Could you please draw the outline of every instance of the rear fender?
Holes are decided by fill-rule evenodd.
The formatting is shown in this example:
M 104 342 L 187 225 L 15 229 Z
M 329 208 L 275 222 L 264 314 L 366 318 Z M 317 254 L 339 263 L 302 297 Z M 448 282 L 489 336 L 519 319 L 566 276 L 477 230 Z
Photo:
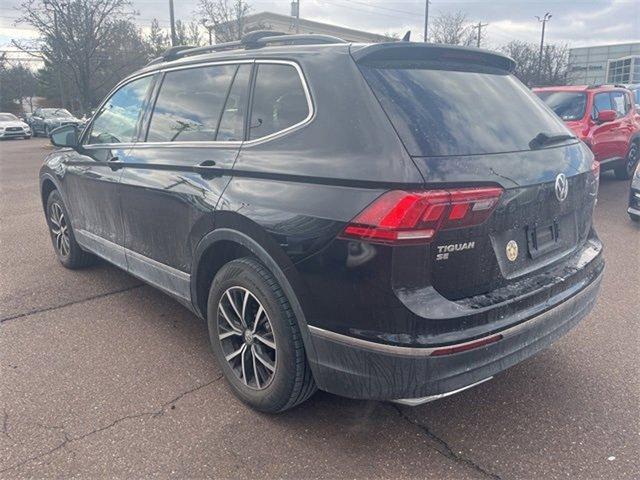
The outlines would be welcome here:
M 302 282 L 291 261 L 277 244 L 259 227 L 246 219 L 234 218 L 240 216 L 227 212 L 219 212 L 217 219 L 217 228 L 202 238 L 196 249 L 192 266 L 191 285 L 191 294 L 193 308 L 200 317 L 204 319 L 204 313 L 199 309 L 198 288 L 198 267 L 203 256 L 210 247 L 215 247 L 215 243 L 224 241 L 237 243 L 248 250 L 271 271 L 283 289 L 296 316 L 307 354 L 311 364 L 316 357 L 303 308 L 307 296 Z

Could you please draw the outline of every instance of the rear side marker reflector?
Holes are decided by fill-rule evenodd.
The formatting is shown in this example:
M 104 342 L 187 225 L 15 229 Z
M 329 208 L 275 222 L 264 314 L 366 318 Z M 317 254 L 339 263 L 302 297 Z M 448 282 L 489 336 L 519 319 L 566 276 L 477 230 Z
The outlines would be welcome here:
M 475 341 L 456 346 L 449 347 L 445 347 L 438 349 L 434 350 L 431 354 L 431 356 L 440 356 L 453 354 L 471 350 L 494 343 L 502 339 L 504 337 L 500 334 L 492 336 Z
M 441 230 L 480 225 L 489 217 L 495 208 L 503 191 L 500 187 L 473 188 L 421 191 L 414 192 L 397 190 L 389 191 L 382 195 L 360 213 L 347 225 L 340 237 L 350 239 L 357 239 L 374 243 L 393 244 L 427 243 Z

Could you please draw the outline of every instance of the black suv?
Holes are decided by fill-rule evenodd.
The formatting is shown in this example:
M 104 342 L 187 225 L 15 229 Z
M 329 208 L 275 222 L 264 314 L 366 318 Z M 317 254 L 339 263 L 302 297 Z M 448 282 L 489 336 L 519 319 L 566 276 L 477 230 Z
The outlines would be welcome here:
M 586 316 L 596 301 L 604 265 L 601 244 L 591 226 L 599 179 L 589 149 L 572 136 L 560 120 L 512 75 L 513 60 L 484 50 L 404 42 L 364 45 L 316 35 L 289 36 L 255 33 L 236 43 L 187 50 L 176 48 L 118 84 L 81 134 L 75 126 L 60 127 L 52 135 L 53 144 L 62 147 L 48 156 L 40 176 L 42 200 L 56 253 L 64 266 L 77 269 L 99 256 L 170 294 L 207 321 L 213 351 L 234 393 L 254 408 L 270 412 L 283 411 L 307 399 L 318 388 L 351 398 L 392 400 L 407 404 L 422 403 L 478 384 L 551 344 Z

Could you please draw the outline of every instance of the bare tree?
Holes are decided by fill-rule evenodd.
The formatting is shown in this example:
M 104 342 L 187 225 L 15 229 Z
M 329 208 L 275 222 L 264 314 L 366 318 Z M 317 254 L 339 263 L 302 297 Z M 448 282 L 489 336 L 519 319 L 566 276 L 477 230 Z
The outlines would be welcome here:
M 245 24 L 245 18 L 252 9 L 245 0 L 199 0 L 198 8 L 195 13 L 205 18 L 208 23 L 213 25 L 215 33 L 216 42 L 226 42 L 239 40 L 246 31 Z
M 152 56 L 157 57 L 171 45 L 169 34 L 160 27 L 158 20 L 154 18 L 151 23 L 149 34 L 145 38 Z
M 559 45 L 549 44 L 544 47 L 541 68 L 539 60 L 539 48 L 537 44 L 529 43 L 518 41 L 512 41 L 501 48 L 502 52 L 509 56 L 516 61 L 516 65 L 515 75 L 524 83 L 529 86 L 538 85 L 561 85 L 566 83 L 568 70 L 568 49 L 567 45 Z
M 475 37 L 472 28 L 467 19 L 466 15 L 463 12 L 459 11 L 454 13 L 442 13 L 434 17 L 430 26 L 430 41 L 434 43 L 469 46 L 474 44 Z
M 22 49 L 35 48 L 40 49 L 46 68 L 55 69 L 59 91 L 71 90 L 72 97 L 78 100 L 78 109 L 85 112 L 94 106 L 104 93 L 110 87 L 125 74 L 141 66 L 148 59 L 149 53 L 136 26 L 132 22 L 129 0 L 76 0 L 72 2 L 65 0 L 24 0 L 19 9 L 22 15 L 17 22 L 30 25 L 37 30 L 40 36 L 35 45 L 29 45 L 13 42 Z
M 202 43 L 202 35 L 197 21 L 193 20 L 188 23 L 179 20 L 175 22 L 176 40 L 176 44 L 179 45 L 200 46 Z

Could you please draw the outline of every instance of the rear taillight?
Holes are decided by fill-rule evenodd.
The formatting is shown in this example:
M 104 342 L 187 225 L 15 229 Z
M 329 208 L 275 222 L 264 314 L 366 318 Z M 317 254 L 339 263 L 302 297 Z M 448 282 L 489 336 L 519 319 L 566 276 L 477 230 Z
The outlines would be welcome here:
M 344 230 L 341 237 L 351 239 L 358 239 L 374 243 L 394 244 L 427 243 L 441 230 L 473 226 L 481 224 L 490 216 L 497 204 L 503 189 L 496 187 L 489 188 L 470 188 L 411 192 L 395 190 L 385 193 L 366 208 L 351 221 Z

